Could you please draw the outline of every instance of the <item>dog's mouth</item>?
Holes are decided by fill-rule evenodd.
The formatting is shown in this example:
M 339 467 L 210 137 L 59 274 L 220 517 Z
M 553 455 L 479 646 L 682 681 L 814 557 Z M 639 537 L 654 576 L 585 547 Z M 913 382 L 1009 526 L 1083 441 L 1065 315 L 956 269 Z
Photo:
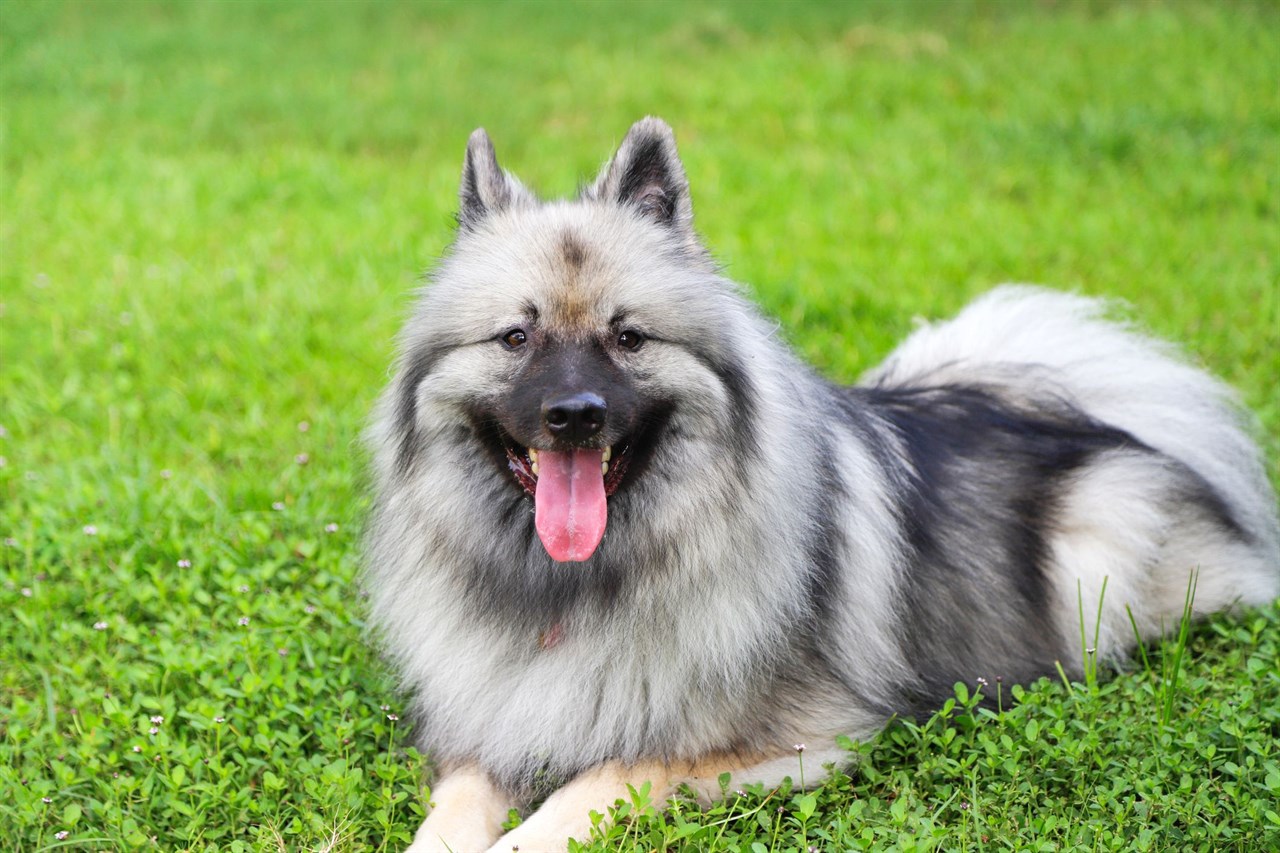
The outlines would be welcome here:
M 503 431 L 498 430 L 506 455 L 508 468 L 521 488 L 531 496 L 536 496 L 540 472 L 539 458 L 560 471 L 564 463 L 563 457 L 575 454 L 594 454 L 598 459 L 585 455 L 574 462 L 575 472 L 579 463 L 582 467 L 578 477 L 584 478 L 593 463 L 598 461 L 604 494 L 611 497 L 621 484 L 630 465 L 632 457 L 632 442 L 627 440 L 600 450 L 540 451 L 534 448 L 521 446 Z
M 644 472 L 667 417 L 665 412 L 648 419 L 640 430 L 619 438 L 604 448 L 534 448 L 519 442 L 496 422 L 490 421 L 484 430 L 490 439 L 497 460 L 501 460 L 513 478 L 513 484 L 535 499 L 535 528 L 548 554 L 557 562 L 578 562 L 587 560 L 594 554 L 603 538 L 608 519 L 608 499 L 621 489 L 625 489 Z
M 632 444 L 628 441 L 602 448 L 537 449 L 520 445 L 504 432 L 499 431 L 507 458 L 507 465 L 517 484 L 535 499 L 535 524 L 539 537 L 550 556 L 558 562 L 579 562 L 589 559 L 601 542 L 607 523 L 607 499 L 622 483 L 632 458 Z

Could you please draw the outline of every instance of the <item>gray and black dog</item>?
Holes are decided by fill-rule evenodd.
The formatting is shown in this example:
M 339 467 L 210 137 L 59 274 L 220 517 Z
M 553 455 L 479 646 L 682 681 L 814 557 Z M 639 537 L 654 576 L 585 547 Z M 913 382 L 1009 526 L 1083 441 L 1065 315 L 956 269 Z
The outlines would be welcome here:
M 806 769 L 845 762 L 836 737 L 870 738 L 893 714 L 927 714 L 962 680 L 1023 681 L 1081 665 L 1080 608 L 1101 659 L 1122 658 L 1134 643 L 1128 609 L 1145 638 L 1177 625 L 1194 572 L 1196 615 L 1269 601 L 1280 593 L 1280 547 L 1275 498 L 1232 392 L 1163 345 L 1106 318 L 1100 302 L 1029 287 L 999 287 L 948 322 L 922 327 L 855 388 L 832 385 L 803 365 L 710 257 L 693 230 L 689 189 L 669 126 L 651 117 L 635 124 L 595 182 L 573 200 L 542 202 L 498 165 L 489 137 L 478 129 L 467 144 L 456 241 L 436 269 L 401 337 L 401 358 L 370 429 L 376 491 L 365 574 L 377 631 L 410 696 L 418 741 L 440 770 L 414 850 L 564 850 L 568 837 L 586 837 L 590 817 L 645 781 L 662 798 L 684 783 L 706 799 L 720 795 L 719 775 L 772 785 L 797 771 L 796 743 L 807 744 Z M 513 832 L 501 833 L 506 814 L 555 789 Z

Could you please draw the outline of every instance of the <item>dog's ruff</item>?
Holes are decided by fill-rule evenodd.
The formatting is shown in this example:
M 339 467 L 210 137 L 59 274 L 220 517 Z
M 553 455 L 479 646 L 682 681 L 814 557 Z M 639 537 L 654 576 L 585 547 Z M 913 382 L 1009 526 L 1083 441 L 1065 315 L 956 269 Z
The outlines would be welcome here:
M 806 783 L 846 760 L 836 737 L 871 738 L 892 714 L 927 715 L 962 681 L 1027 681 L 1062 667 L 1080 673 L 1080 610 L 1102 661 L 1125 657 L 1133 641 L 1129 612 L 1145 639 L 1176 626 L 1191 576 L 1196 574 L 1195 615 L 1270 601 L 1280 592 L 1280 545 L 1274 496 L 1231 391 L 1159 343 L 1105 317 L 1106 305 L 1082 297 L 1015 285 L 995 289 L 948 322 L 921 327 L 858 386 L 840 389 L 806 369 L 710 259 L 693 232 L 689 191 L 669 127 L 654 118 L 636 124 L 596 181 L 574 200 L 543 203 L 500 167 L 484 131 L 472 134 L 463 171 L 458 235 L 404 329 L 399 366 L 369 429 L 376 481 L 365 578 L 378 635 L 410 698 L 418 743 L 441 769 L 412 850 L 554 850 L 590 832 L 589 816 L 648 781 L 656 802 L 686 783 L 705 801 L 720 797 L 723 772 L 734 787 L 798 777 L 797 744 L 803 744 Z M 551 795 L 513 831 L 501 834 L 508 810 Z

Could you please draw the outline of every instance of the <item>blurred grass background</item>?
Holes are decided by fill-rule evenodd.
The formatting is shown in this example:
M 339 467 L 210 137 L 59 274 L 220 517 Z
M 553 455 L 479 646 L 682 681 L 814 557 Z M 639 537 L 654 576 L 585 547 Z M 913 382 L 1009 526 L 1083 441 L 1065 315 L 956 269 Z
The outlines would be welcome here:
M 417 759 L 379 706 L 394 701 L 389 680 L 359 640 L 359 609 L 351 593 L 364 499 L 358 434 L 387 372 L 394 335 L 421 275 L 449 241 L 462 151 L 469 131 L 486 126 L 505 166 L 546 194 L 570 193 L 598 168 L 636 117 L 658 113 L 674 126 L 693 188 L 696 223 L 714 252 L 780 322 L 783 333 L 829 375 L 851 381 L 924 316 L 943 316 L 998 281 L 1035 281 L 1128 300 L 1133 316 L 1233 383 L 1260 418 L 1274 480 L 1280 466 L 1280 8 L 1272 3 L 948 2 L 786 3 L 31 2 L 0 2 L 0 534 L 3 672 L 0 676 L 0 835 L 37 850 L 62 830 L 105 847 L 214 845 L 319 844 L 340 826 L 344 846 L 393 846 L 415 819 Z

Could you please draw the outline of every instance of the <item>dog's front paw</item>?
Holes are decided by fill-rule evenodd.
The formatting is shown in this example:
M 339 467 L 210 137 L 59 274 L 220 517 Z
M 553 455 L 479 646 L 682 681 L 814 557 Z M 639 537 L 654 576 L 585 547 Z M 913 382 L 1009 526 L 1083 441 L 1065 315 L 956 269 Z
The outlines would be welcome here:
M 536 812 L 523 823 L 504 835 L 488 849 L 487 853 L 561 853 L 565 853 L 571 839 L 586 840 L 590 834 L 590 821 L 584 808 L 583 813 L 565 816 Z
M 410 846 L 406 849 L 406 853 L 448 853 L 452 851 L 456 853 L 462 853 L 446 843 L 438 836 L 429 838 L 419 831 Z
M 516 850 L 520 853 L 565 853 L 571 836 L 560 831 L 540 832 L 536 830 L 522 832 L 523 825 L 507 833 L 488 849 L 487 853 L 511 853 Z
M 461 825 L 457 822 L 436 821 L 434 826 L 429 818 L 419 829 L 406 853 L 483 853 L 493 842 L 493 835 L 482 827 L 471 825 Z

